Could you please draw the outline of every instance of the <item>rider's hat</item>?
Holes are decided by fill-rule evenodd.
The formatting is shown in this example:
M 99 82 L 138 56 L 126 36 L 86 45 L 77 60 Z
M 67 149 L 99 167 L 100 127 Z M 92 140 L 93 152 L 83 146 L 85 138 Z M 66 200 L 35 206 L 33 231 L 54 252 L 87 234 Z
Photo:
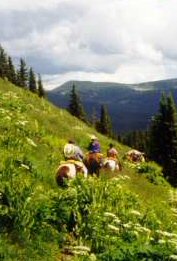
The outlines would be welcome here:
M 94 135 L 92 135 L 90 136 L 91 140 L 97 140 L 98 138 Z

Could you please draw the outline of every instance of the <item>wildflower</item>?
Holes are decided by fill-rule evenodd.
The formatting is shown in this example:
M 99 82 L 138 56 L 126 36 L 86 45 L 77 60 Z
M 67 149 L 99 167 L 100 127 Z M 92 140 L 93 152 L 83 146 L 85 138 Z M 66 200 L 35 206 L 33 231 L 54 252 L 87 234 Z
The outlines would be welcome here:
M 73 249 L 78 250 L 80 250 L 90 252 L 90 248 L 86 246 L 73 246 Z
M 114 214 L 109 212 L 105 212 L 104 215 L 106 217 L 111 217 L 116 218 L 118 217 Z
M 23 126 L 27 125 L 25 124 L 29 122 L 24 120 L 25 121 L 19 121 L 21 120 L 17 121 L 18 124 Z
M 10 116 L 6 116 L 5 119 L 6 120 L 11 120 L 11 117 Z
M 122 223 L 121 222 L 121 220 L 117 218 L 113 220 L 115 221 L 114 222 L 118 224 Z
M 36 147 L 37 147 L 37 146 L 32 139 L 28 138 L 26 138 L 29 145 Z
M 127 228 L 131 228 L 132 227 L 132 223 L 130 222 L 122 225 L 124 226 L 122 227 Z
M 27 169 L 28 171 L 30 169 L 28 165 L 23 164 L 19 165 L 23 168 Z
M 131 210 L 130 213 L 137 216 L 141 216 L 141 213 L 140 212 L 135 210 Z
M 177 260 L 177 255 L 171 255 L 170 258 L 172 260 Z
M 109 228 L 114 231 L 117 232 L 119 232 L 119 228 L 113 225 L 108 224 L 108 228 Z
M 157 241 L 159 242 L 157 243 L 161 244 L 165 244 L 167 242 L 165 240 L 161 239 Z

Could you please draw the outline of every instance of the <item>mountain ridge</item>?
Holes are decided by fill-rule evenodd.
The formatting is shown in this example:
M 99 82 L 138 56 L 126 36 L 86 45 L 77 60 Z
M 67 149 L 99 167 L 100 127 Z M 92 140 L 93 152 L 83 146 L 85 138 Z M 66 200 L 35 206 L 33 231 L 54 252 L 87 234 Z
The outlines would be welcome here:
M 60 107 L 67 108 L 69 101 L 69 97 L 71 89 L 74 83 L 82 101 L 86 111 L 90 118 L 94 109 L 99 117 L 100 104 L 106 104 L 109 112 L 111 116 L 113 123 L 114 130 L 119 133 L 131 131 L 136 130 L 143 130 L 147 129 L 151 120 L 152 116 L 157 113 L 160 99 L 162 92 L 172 92 L 176 101 L 177 101 L 177 79 L 169 79 L 165 80 L 155 81 L 136 84 L 131 84 L 111 83 L 103 82 L 81 81 L 69 81 L 56 88 L 51 91 L 47 91 L 48 98 L 51 102 Z

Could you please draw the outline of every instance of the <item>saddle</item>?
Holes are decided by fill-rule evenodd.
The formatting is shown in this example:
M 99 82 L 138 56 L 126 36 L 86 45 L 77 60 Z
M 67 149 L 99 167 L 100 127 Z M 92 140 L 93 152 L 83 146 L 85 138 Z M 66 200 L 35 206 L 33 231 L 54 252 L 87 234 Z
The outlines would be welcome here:
M 76 172 L 80 172 L 83 171 L 83 163 L 79 161 L 73 159 L 69 159 L 64 163 L 69 163 L 74 164 L 75 168 L 76 168 Z
M 103 157 L 103 154 L 99 153 L 91 152 L 89 152 L 87 156 L 87 158 L 90 162 L 90 160 L 95 160 L 99 163 Z

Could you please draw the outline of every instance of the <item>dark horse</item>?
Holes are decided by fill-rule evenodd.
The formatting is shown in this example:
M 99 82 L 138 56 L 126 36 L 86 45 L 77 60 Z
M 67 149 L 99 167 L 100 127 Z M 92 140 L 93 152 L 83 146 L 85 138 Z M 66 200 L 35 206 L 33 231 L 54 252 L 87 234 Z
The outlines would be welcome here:
M 100 174 L 100 170 L 102 166 L 102 158 L 103 158 L 101 153 L 91 153 L 90 151 L 86 157 L 85 161 L 84 162 L 88 170 L 88 174 L 92 174 L 90 175 L 96 174 L 96 175 L 98 178 Z

